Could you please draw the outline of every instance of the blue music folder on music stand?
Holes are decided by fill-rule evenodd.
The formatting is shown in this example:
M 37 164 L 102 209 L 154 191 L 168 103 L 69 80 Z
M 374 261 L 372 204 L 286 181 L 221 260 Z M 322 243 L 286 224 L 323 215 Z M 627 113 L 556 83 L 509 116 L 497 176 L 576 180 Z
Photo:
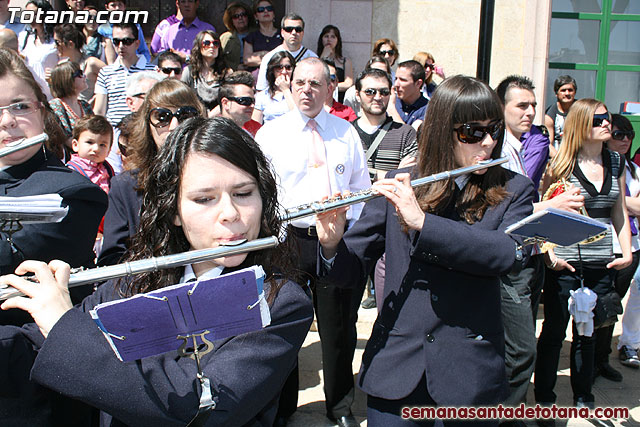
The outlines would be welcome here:
M 213 341 L 261 329 L 270 323 L 270 313 L 263 289 L 264 271 L 259 265 L 207 280 L 184 283 L 163 288 L 155 291 L 97 305 L 90 313 L 110 344 L 117 357 L 124 362 L 132 361 L 155 355 L 178 350 L 185 345 L 186 337 L 199 337 L 199 344 L 211 344 L 202 341 Z
M 508 227 L 505 231 L 508 234 L 513 234 L 525 237 L 525 244 L 529 243 L 550 242 L 562 246 L 570 246 L 597 235 L 607 230 L 608 225 L 583 215 L 553 208 L 548 208 L 531 215 Z

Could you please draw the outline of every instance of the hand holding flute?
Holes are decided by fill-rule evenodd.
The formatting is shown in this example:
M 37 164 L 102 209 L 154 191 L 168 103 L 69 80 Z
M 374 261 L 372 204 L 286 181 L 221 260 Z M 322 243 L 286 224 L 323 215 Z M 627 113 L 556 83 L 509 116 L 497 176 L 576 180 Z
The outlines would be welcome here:
M 16 270 L 16 274 L 22 275 L 28 273 L 34 273 L 38 282 L 31 281 L 16 275 L 8 275 L 0 277 L 0 283 L 9 285 L 22 292 L 25 296 L 11 298 L 5 301 L 0 307 L 4 310 L 15 308 L 28 312 L 33 318 L 46 339 L 49 332 L 62 316 L 73 307 L 69 294 L 68 285 L 70 274 L 70 268 L 68 264 L 58 260 L 53 260 L 48 264 L 38 261 L 28 260 L 20 264 Z

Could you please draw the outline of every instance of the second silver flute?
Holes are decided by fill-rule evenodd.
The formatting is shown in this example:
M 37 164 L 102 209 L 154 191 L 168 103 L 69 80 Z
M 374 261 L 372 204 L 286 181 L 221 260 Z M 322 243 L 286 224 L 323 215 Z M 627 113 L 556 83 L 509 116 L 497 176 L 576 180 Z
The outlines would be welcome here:
M 218 258 L 270 248 L 278 245 L 278 237 L 272 236 L 245 242 L 230 242 L 227 246 L 223 246 L 207 249 L 194 250 L 181 253 L 128 262 L 115 265 L 84 270 L 72 273 L 68 284 L 69 288 L 85 284 L 94 283 L 114 278 L 129 276 L 136 274 L 177 267 Z M 14 288 L 7 285 L 0 284 L 0 301 L 17 296 L 25 295 Z
M 286 209 L 286 213 L 281 218 L 283 222 L 289 222 L 296 219 L 324 212 L 362 202 L 365 202 L 376 197 L 383 196 L 372 189 L 368 189 L 341 197 L 315 202 Z M 470 166 L 451 170 L 438 173 L 424 177 L 415 179 L 411 181 L 411 187 L 415 187 L 435 182 L 444 180 L 502 164 L 508 162 L 508 157 L 486 161 Z
M 35 145 L 46 142 L 49 138 L 46 133 L 43 133 L 30 138 L 25 138 L 14 143 L 4 148 L 0 149 L 0 158 L 14 153 Z

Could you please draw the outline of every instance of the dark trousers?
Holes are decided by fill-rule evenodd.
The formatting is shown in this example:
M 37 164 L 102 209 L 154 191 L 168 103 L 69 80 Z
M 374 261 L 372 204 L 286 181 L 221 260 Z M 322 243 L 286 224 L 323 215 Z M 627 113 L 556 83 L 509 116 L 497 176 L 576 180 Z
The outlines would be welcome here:
M 544 287 L 544 312 L 545 318 L 537 347 L 537 358 L 535 368 L 535 398 L 538 403 L 554 403 L 557 395 L 553 392 L 556 383 L 559 358 L 567 325 L 570 319 L 568 308 L 569 291 L 580 288 L 579 269 L 575 273 L 565 270 L 558 272 L 547 269 Z M 594 397 L 591 391 L 594 365 L 594 357 L 595 337 L 579 336 L 574 323 L 570 355 L 571 384 L 574 397 L 574 402 L 580 399 L 584 402 L 594 402 Z M 604 266 L 592 268 L 584 266 L 584 284 L 598 294 L 603 294 L 612 288 L 615 271 L 607 270 Z
M 327 415 L 331 418 L 350 415 L 354 396 L 354 387 L 352 362 L 357 340 L 356 326 L 357 310 L 364 289 L 346 289 L 324 284 L 316 285 L 318 239 L 313 235 L 309 236 L 306 230 L 289 227 L 289 231 L 296 240 L 299 257 L 298 269 L 304 273 L 304 280 L 309 280 L 313 294 L 313 300 L 321 344 L 325 399 Z M 291 402 L 291 390 L 283 389 L 279 405 L 283 407 L 283 400 Z M 359 292 L 359 297 L 353 296 Z M 295 391 L 297 402 L 297 387 Z
M 372 396 L 368 396 L 367 401 L 367 425 L 370 427 L 396 427 L 427 426 L 444 426 L 448 427 L 474 425 L 475 426 L 498 426 L 498 420 L 475 421 L 443 420 L 438 419 L 420 420 L 402 419 L 402 410 L 406 407 L 436 407 L 435 402 L 428 392 L 424 375 L 422 379 L 418 384 L 414 391 L 405 398 L 398 400 L 389 400 Z
M 504 404 L 510 406 L 516 406 L 525 401 L 529 383 L 535 367 L 536 349 L 535 323 L 540 295 L 544 281 L 544 268 L 543 255 L 536 255 L 531 257 L 526 266 L 518 274 L 510 274 L 501 278 L 501 307 L 505 338 L 505 364 L 507 378 L 509 382 L 510 392 Z
M 595 331 L 595 363 L 596 367 L 608 363 L 609 355 L 611 352 L 612 338 L 615 325 L 600 328 Z M 629 288 L 631 281 L 639 263 L 640 257 L 640 251 L 633 252 L 633 260 L 630 266 L 616 272 L 614 283 L 614 287 L 621 300 L 625 296 Z

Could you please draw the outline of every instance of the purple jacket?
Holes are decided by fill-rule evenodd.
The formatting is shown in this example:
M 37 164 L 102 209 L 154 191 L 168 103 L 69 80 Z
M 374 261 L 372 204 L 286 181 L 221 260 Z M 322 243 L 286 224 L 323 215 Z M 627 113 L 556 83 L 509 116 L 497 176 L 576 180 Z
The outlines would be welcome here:
M 543 135 L 539 127 L 534 125 L 529 132 L 522 135 L 520 140 L 523 144 L 521 154 L 524 162 L 524 166 L 528 176 L 533 182 L 535 191 L 538 192 L 539 184 L 546 167 L 549 155 L 549 146 L 550 142 L 548 137 Z

